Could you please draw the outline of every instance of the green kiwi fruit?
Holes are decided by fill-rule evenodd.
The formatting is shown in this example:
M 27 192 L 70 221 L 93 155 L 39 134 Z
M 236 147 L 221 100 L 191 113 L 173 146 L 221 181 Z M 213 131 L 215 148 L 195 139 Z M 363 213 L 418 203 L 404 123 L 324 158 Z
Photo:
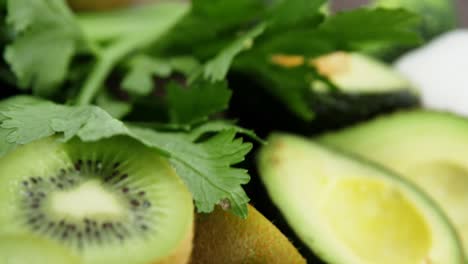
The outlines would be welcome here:
M 0 237 L 0 263 L 7 264 L 80 264 L 81 262 L 78 256 L 74 255 L 64 247 L 56 243 L 35 237 L 26 235 L 4 235 Z
M 190 255 L 194 215 L 192 198 L 190 193 L 168 162 L 153 150 L 127 137 L 114 137 L 94 142 L 83 142 L 76 139 L 63 143 L 54 138 L 45 139 L 21 146 L 0 160 L 0 185 L 4 188 L 0 194 L 0 233 L 24 233 L 34 235 L 46 240 L 58 242 L 83 259 L 83 264 L 125 264 L 186 263 Z
M 271 264 L 299 264 L 306 263 L 305 259 L 301 256 L 297 250 L 283 234 L 270 222 L 260 213 L 256 209 L 249 205 L 249 213 L 247 219 L 242 219 L 218 207 L 212 214 L 201 214 L 197 215 L 194 247 L 191 264 L 207 264 L 212 263 L 235 264 L 239 263 L 262 264 L 266 263 Z

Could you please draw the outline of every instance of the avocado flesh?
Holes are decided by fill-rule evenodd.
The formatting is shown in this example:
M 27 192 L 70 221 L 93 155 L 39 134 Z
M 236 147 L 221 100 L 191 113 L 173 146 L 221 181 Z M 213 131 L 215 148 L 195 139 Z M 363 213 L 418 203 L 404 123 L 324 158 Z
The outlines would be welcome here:
M 299 238 L 313 251 L 327 263 L 385 264 L 396 263 L 406 264 L 435 263 L 464 263 L 461 245 L 452 227 L 440 209 L 424 194 L 406 181 L 395 175 L 375 166 L 358 160 L 324 146 L 299 137 L 277 133 L 269 138 L 269 144 L 261 149 L 259 156 L 259 169 L 261 178 L 272 200 Z
M 403 77 L 389 66 L 367 56 L 356 53 L 337 52 L 320 57 L 312 61 L 330 81 L 338 90 L 333 89 L 323 82 L 315 82 L 310 84 L 309 93 L 304 95 L 314 116 L 312 120 L 305 120 L 291 111 L 285 103 L 283 98 L 275 96 L 270 87 L 281 84 L 273 84 L 266 72 L 253 73 L 232 73 L 229 77 L 230 85 L 233 89 L 233 96 L 231 100 L 229 112 L 230 117 L 240 119 L 240 124 L 254 129 L 261 135 L 267 135 L 270 131 L 279 130 L 305 134 L 316 133 L 344 127 L 372 118 L 379 114 L 392 112 L 396 110 L 418 107 L 420 103 L 418 92 L 407 79 Z M 279 74 L 289 74 L 285 68 L 284 72 L 279 70 Z
M 359 155 L 363 157 L 379 163 L 397 172 L 419 186 L 434 199 L 444 210 L 454 224 L 464 244 L 465 255 L 468 255 L 468 214 L 465 210 L 468 206 L 468 163 L 466 159 L 468 146 L 468 120 L 446 113 L 433 112 L 420 110 L 400 113 L 387 117 L 379 119 L 341 131 L 324 135 L 318 139 L 324 143 Z

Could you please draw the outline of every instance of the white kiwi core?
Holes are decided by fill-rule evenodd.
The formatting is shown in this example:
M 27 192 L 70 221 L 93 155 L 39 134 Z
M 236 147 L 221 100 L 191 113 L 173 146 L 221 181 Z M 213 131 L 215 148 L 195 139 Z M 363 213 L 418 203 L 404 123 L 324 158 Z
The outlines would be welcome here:
M 56 192 L 52 198 L 51 205 L 52 208 L 55 212 L 75 218 L 81 218 L 93 216 L 106 215 L 118 216 L 122 215 L 127 211 L 121 204 L 116 196 L 105 188 L 97 181 L 88 181 L 71 190 Z

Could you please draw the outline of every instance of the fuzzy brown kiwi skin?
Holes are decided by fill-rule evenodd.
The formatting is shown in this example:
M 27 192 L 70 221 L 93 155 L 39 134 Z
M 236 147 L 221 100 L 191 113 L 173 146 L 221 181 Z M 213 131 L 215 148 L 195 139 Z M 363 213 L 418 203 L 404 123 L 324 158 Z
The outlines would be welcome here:
M 306 264 L 305 260 L 290 242 L 277 228 L 255 209 L 249 205 L 249 215 L 247 219 L 242 219 L 218 207 L 213 213 L 206 215 L 198 214 L 196 217 L 196 228 L 193 253 L 190 264 L 236 264 L 240 263 L 251 264 Z

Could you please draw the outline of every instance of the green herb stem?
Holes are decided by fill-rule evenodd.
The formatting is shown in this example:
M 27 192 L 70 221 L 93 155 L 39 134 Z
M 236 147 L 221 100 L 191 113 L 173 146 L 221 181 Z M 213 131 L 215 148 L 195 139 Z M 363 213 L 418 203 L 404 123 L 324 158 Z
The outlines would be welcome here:
M 146 19 L 144 24 L 136 24 L 140 26 L 126 28 L 122 31 L 116 30 L 114 25 L 112 32 L 109 36 L 113 40 L 112 44 L 97 51 L 97 61 L 91 73 L 86 80 L 77 98 L 77 105 L 86 105 L 91 103 L 98 92 L 102 87 L 106 79 L 117 64 L 131 54 L 148 46 L 156 42 L 185 14 L 190 10 L 190 5 L 183 3 L 168 3 L 164 4 L 158 4 L 148 8 L 137 9 L 143 13 L 130 13 L 120 18 L 128 17 L 123 21 L 131 21 L 130 18 L 134 18 L 139 16 L 154 17 L 151 24 Z M 99 29 L 106 28 L 99 23 L 102 22 L 106 25 L 112 24 L 123 25 L 118 16 L 104 17 L 101 20 L 97 18 L 86 20 L 82 20 L 80 25 L 91 42 L 99 42 L 99 38 L 93 39 L 97 35 L 92 33 Z
M 159 30 L 156 32 L 149 32 L 130 35 L 116 42 L 111 46 L 98 53 L 98 58 L 94 68 L 84 84 L 78 96 L 77 103 L 79 105 L 85 105 L 90 104 L 102 86 L 107 77 L 117 64 L 118 63 L 127 56 L 134 52 L 147 46 L 156 41 L 163 33 Z
M 115 44 L 114 45 L 98 54 L 98 58 L 93 70 L 89 76 L 86 80 L 78 96 L 77 103 L 79 105 L 85 105 L 90 104 L 95 96 L 98 92 L 107 77 L 118 62 L 129 53 L 134 50 L 138 44 L 135 40 L 129 39 L 126 41 L 120 41 Z

